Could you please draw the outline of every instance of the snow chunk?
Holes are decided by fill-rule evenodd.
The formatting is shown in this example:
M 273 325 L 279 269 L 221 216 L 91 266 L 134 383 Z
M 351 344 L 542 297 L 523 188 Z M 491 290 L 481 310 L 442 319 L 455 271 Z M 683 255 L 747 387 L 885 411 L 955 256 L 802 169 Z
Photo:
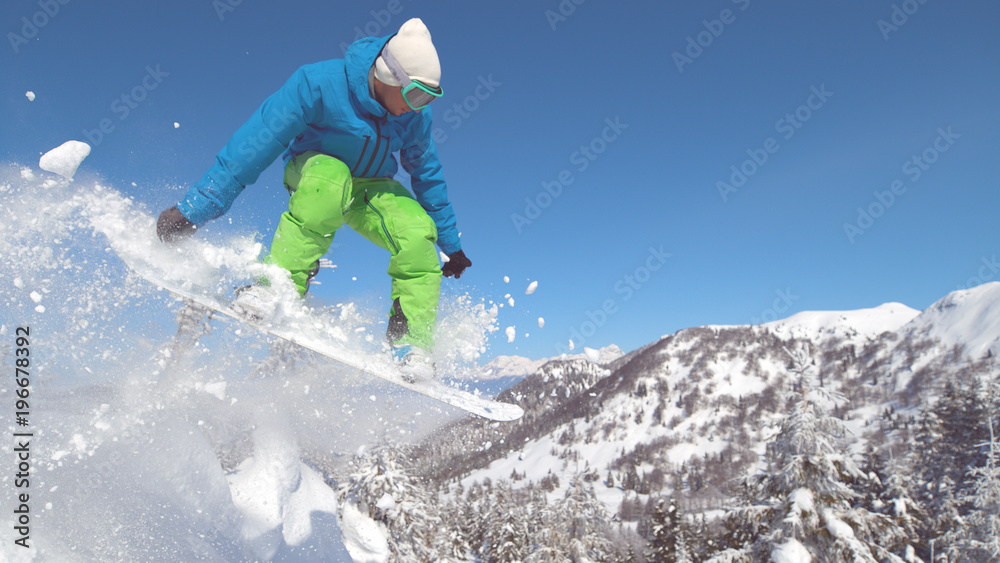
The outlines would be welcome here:
M 791 493 L 790 498 L 791 505 L 784 521 L 795 526 L 801 525 L 805 514 L 807 519 L 809 515 L 815 511 L 814 499 L 811 491 L 800 487 Z
M 538 319 L 538 324 L 539 328 L 544 328 L 545 324 L 545 322 L 544 318 L 540 317 Z
M 36 97 L 34 92 L 32 91 L 27 91 L 25 94 L 28 100 L 30 101 L 34 101 Z
M 508 342 L 512 342 L 515 340 L 516 334 L 516 330 L 514 326 L 510 326 L 505 329 L 505 332 L 508 339 Z
M 774 548 L 771 553 L 771 561 L 774 563 L 808 563 L 812 561 L 812 557 L 804 546 L 794 538 L 790 539 Z
M 386 511 L 391 510 L 396 506 L 395 500 L 390 493 L 386 493 L 376 502 L 376 508 Z
M 20 178 L 31 181 L 35 179 L 34 173 L 29 167 L 25 167 L 20 170 Z
M 40 158 L 39 165 L 41 169 L 55 173 L 67 179 L 72 179 L 83 160 L 90 154 L 91 148 L 88 144 L 78 141 L 68 141 L 58 147 L 47 152 Z
M 173 124 L 175 129 L 180 127 L 180 124 L 178 122 L 174 122 L 174 124 Z
M 225 393 L 227 385 L 227 382 L 223 380 L 218 382 L 208 383 L 204 385 L 204 391 L 209 394 L 214 396 L 220 400 L 220 401 L 225 399 Z
M 599 351 L 588 347 L 584 347 L 584 351 L 589 361 L 593 363 L 600 363 L 601 355 Z
M 532 281 L 528 286 L 525 292 L 525 294 L 529 294 L 527 295 L 533 294 L 536 290 L 538 286 L 538 282 L 536 281 Z
M 833 517 L 828 510 L 826 526 L 828 531 L 834 536 L 848 542 L 852 541 L 855 537 L 854 531 L 848 524 L 837 518 Z
M 341 527 L 344 544 L 351 557 L 355 563 L 385 563 L 389 555 L 388 541 L 384 533 L 377 523 L 359 510 L 353 503 L 346 503 L 342 509 L 342 523 Z
M 509 283 L 510 281 L 510 280 L 509 276 L 504 276 L 503 279 L 504 283 Z
M 39 303 L 43 296 L 36 291 L 32 291 L 29 296 L 35 303 Z
M 815 509 L 814 500 L 811 490 L 800 488 L 792 492 L 790 496 L 790 500 L 792 504 L 792 510 L 799 513 L 813 512 Z
M 338 509 L 336 493 L 326 484 L 322 476 L 300 460 L 297 446 L 284 433 L 269 429 L 254 434 L 255 455 L 242 463 L 231 473 L 226 475 L 233 504 L 243 516 L 242 535 L 252 547 L 259 559 L 270 560 L 280 553 L 294 547 L 332 553 L 339 550 L 339 538 L 326 534 L 335 530 Z M 328 556 L 327 560 L 344 560 Z

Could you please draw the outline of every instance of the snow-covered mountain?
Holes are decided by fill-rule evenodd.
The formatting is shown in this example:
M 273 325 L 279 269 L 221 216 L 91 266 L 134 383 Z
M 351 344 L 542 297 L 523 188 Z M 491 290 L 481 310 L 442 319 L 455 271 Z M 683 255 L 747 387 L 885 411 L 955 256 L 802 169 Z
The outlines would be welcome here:
M 584 359 L 550 361 L 502 396 L 526 407 L 526 417 L 513 425 L 491 426 L 470 419 L 450 426 L 422 449 L 420 472 L 466 490 L 478 483 L 512 482 L 515 488 L 547 484 L 551 499 L 561 498 L 581 475 L 597 484 L 594 488 L 609 514 L 628 520 L 630 502 L 671 491 L 683 497 L 685 510 L 706 513 L 727 508 L 732 480 L 759 466 L 765 443 L 777 431 L 771 424 L 787 413 L 785 393 L 792 389 L 788 351 L 804 350 L 814 364 L 819 384 L 846 397 L 847 403 L 837 410 L 858 439 L 855 447 L 859 452 L 867 445 L 898 447 L 900 421 L 910 419 L 939 392 L 942 383 L 963 369 L 983 371 L 986 356 L 1000 354 L 1000 283 L 995 282 L 948 295 L 921 313 L 897 302 L 857 311 L 806 312 L 760 326 L 708 326 L 679 331 L 602 366 Z
M 961 346 L 965 354 L 974 357 L 985 355 L 990 351 L 995 355 L 1000 351 L 1000 282 L 994 282 L 969 289 L 953 292 L 937 302 L 902 329 L 907 338 L 915 339 L 919 338 L 933 340 L 944 346 Z
M 541 366 L 554 360 L 574 360 L 589 359 L 598 364 L 607 364 L 623 356 L 624 352 L 616 345 L 610 345 L 600 349 L 585 349 L 584 353 L 574 354 L 565 354 L 560 356 L 534 360 L 521 356 L 499 356 L 484 364 L 481 379 L 497 379 L 506 378 L 518 381 L 536 373 Z
M 809 311 L 798 313 L 786 319 L 775 321 L 762 325 L 777 335 L 814 340 L 819 339 L 840 339 L 863 345 L 886 332 L 895 332 L 918 316 L 921 312 L 899 303 L 887 303 L 875 308 L 850 311 L 829 311 L 815 312 Z

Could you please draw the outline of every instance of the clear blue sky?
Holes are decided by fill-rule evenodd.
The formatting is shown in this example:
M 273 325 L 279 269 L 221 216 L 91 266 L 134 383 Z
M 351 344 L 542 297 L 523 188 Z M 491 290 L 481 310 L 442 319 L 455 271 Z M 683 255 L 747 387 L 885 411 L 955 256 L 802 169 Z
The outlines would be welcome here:
M 510 292 L 517 304 L 501 310 L 501 329 L 514 324 L 519 335 L 512 345 L 498 332 L 489 353 L 550 357 L 576 332 L 579 345 L 598 347 L 613 343 L 630 350 L 685 327 L 771 320 L 803 310 L 857 309 L 897 300 L 920 310 L 959 287 L 1000 278 L 1000 172 L 1000 33 L 1000 4 L 992 0 L 946 2 L 942 0 L 618 2 L 595 0 L 472 2 L 389 0 L 355 2 L 199 0 L 155 2 L 5 1 L 0 8 L 4 44 L 0 48 L 0 160 L 36 166 L 38 155 L 72 138 L 95 145 L 84 166 L 156 213 L 178 200 L 246 117 L 300 65 L 342 55 L 341 44 L 366 31 L 386 36 L 412 16 L 426 21 L 440 53 L 446 97 L 434 104 L 435 120 L 447 138 L 439 147 L 471 269 L 459 281 L 445 280 L 445 291 L 501 301 Z M 330 257 L 340 267 L 325 276 L 316 296 L 329 300 L 386 299 L 388 283 L 381 251 L 344 229 Z M 254 233 L 267 242 L 287 199 L 275 163 L 204 236 Z M 523 295 L 528 282 L 536 280 L 538 292 Z M 110 132 L 96 136 L 103 119 Z

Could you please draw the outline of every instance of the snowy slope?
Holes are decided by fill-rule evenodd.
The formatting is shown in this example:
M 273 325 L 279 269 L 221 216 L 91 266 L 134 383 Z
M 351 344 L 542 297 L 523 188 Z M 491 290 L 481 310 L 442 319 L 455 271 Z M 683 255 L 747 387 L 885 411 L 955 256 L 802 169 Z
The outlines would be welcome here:
M 847 339 L 859 344 L 869 342 L 885 332 L 895 332 L 918 316 L 921 312 L 899 303 L 888 303 L 874 308 L 849 311 L 801 312 L 784 319 L 761 325 L 779 336 L 813 339 L 820 338 L 838 338 Z
M 817 377 L 849 399 L 848 424 L 857 437 L 864 437 L 880 427 L 885 409 L 914 405 L 913 394 L 931 400 L 938 380 L 965 366 L 948 355 L 955 344 L 964 345 L 971 361 L 982 357 L 987 346 L 996 348 L 1000 334 L 1000 282 L 950 294 L 922 313 L 897 302 L 855 311 L 806 312 L 760 326 L 713 326 L 689 329 L 664 338 L 634 354 L 613 373 L 584 390 L 565 395 L 555 382 L 546 389 L 539 374 L 510 391 L 530 407 L 522 428 L 506 433 L 474 432 L 469 441 L 485 440 L 498 455 L 460 478 L 464 488 L 489 480 L 494 483 L 519 476 L 514 485 L 522 487 L 558 477 L 559 486 L 551 492 L 550 499 L 560 499 L 576 476 L 589 473 L 594 477 L 594 489 L 610 515 L 619 511 L 627 499 L 644 498 L 621 483 L 632 465 L 639 476 L 658 470 L 680 473 L 686 488 L 693 478 L 683 466 L 694 461 L 702 489 L 685 491 L 690 508 L 709 511 L 726 505 L 721 493 L 727 482 L 757 464 L 774 420 L 784 415 L 781 398 L 790 386 L 787 349 L 806 349 L 813 359 Z M 506 449 L 497 446 L 505 443 L 517 445 Z
M 977 287 L 951 293 L 934 304 L 916 318 L 903 329 L 904 333 L 911 337 L 921 336 L 935 340 L 946 346 L 962 345 L 966 354 L 974 358 L 981 357 L 991 350 L 994 355 L 1000 354 L 1000 282 L 990 282 Z

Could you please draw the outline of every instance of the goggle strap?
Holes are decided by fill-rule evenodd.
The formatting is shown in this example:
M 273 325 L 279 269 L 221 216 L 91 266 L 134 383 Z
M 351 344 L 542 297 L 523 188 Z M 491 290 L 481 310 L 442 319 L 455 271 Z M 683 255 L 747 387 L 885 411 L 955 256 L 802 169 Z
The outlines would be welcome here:
M 390 71 L 403 88 L 410 84 L 411 80 L 386 45 L 383 49 L 381 53 L 383 59 Z

